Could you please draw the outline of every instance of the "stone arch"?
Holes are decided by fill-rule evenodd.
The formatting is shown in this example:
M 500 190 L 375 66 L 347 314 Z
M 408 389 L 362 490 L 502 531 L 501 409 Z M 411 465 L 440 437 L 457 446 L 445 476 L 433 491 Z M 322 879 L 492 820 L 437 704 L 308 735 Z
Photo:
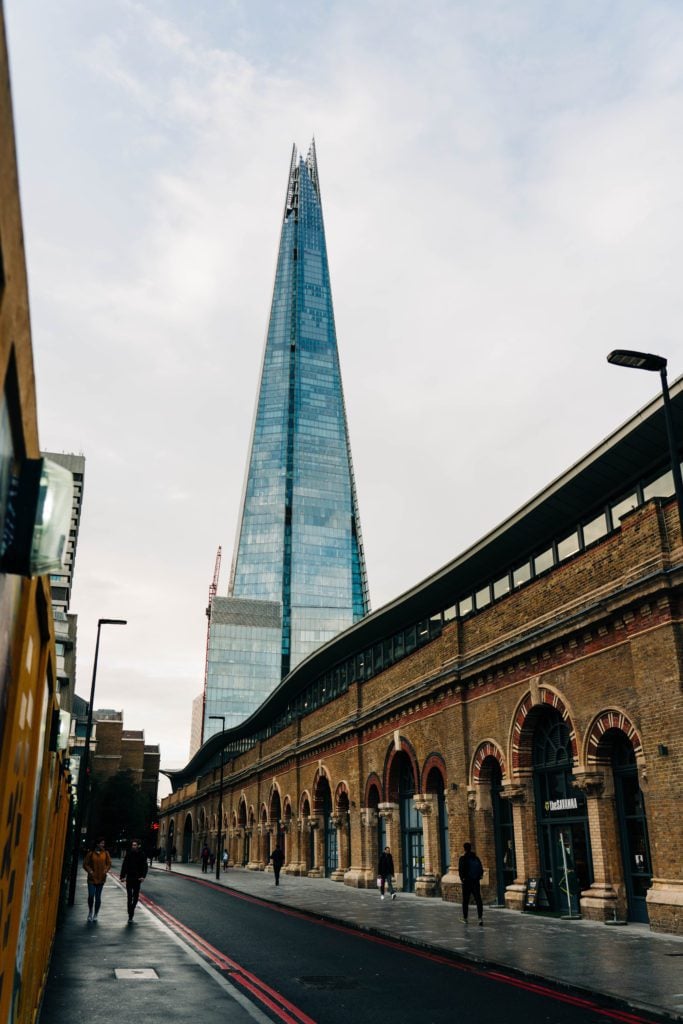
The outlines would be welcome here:
M 342 780 L 338 785 L 334 793 L 333 806 L 336 810 L 337 813 L 350 810 L 350 798 L 349 789 L 347 783 Z
M 301 795 L 299 806 L 299 811 L 300 817 L 310 817 L 311 813 L 311 807 L 312 803 L 309 792 L 306 789 Z
M 594 718 L 587 731 L 583 751 L 584 762 L 587 767 L 596 767 L 610 764 L 611 758 L 610 744 L 607 740 L 607 734 L 616 730 L 624 733 L 632 744 L 637 762 L 641 763 L 644 757 L 641 736 L 630 718 L 623 710 L 612 708 L 602 711 Z
M 390 746 L 385 759 L 384 772 L 384 787 L 385 799 L 395 803 L 398 797 L 397 763 L 400 754 L 407 756 L 411 766 L 414 781 L 415 793 L 419 792 L 419 771 L 417 755 L 411 743 L 401 735 L 400 740 L 400 746 L 397 750 L 395 743 Z
M 534 728 L 543 710 L 548 709 L 556 710 L 565 722 L 569 730 L 570 744 L 574 766 L 578 764 L 578 748 L 576 732 L 570 710 L 563 698 L 557 691 L 547 686 L 539 686 L 536 700 L 530 690 L 519 703 L 513 719 L 510 739 L 512 776 L 516 777 L 530 771 L 532 767 L 532 742 Z
M 237 828 L 237 814 L 234 810 L 232 813 L 231 825 L 233 829 Z
M 239 825 L 246 828 L 247 822 L 247 812 L 246 801 L 244 795 L 242 795 L 239 801 L 238 807 L 237 820 Z
M 271 789 L 268 801 L 269 817 L 271 821 L 280 821 L 282 814 L 282 804 L 280 790 L 278 784 L 274 783 L 271 788 Z
M 383 789 L 381 781 L 378 775 L 373 771 L 367 778 L 365 787 L 364 802 L 363 806 L 377 810 L 378 805 L 382 800 Z
M 268 809 L 264 801 L 261 806 L 260 814 L 259 819 L 261 825 L 266 825 L 268 821 Z
M 286 795 L 284 799 L 283 810 L 283 820 L 288 823 L 292 820 L 292 803 L 290 795 Z
M 328 771 L 324 766 L 320 766 L 314 778 L 313 795 L 313 813 L 318 814 L 322 813 L 325 791 L 329 790 L 330 804 L 332 801 L 332 790 L 331 779 Z
M 424 793 L 432 791 L 433 782 L 428 781 L 431 775 L 433 781 L 434 773 L 438 772 L 441 776 L 444 791 L 447 787 L 447 771 L 445 762 L 441 754 L 433 751 L 425 760 L 422 771 L 420 787 L 420 792 Z
M 476 751 L 472 761 L 470 773 L 471 783 L 474 786 L 481 784 L 485 784 L 489 782 L 489 773 L 485 767 L 485 763 L 488 758 L 492 758 L 497 761 L 500 768 L 502 778 L 506 778 L 506 769 L 504 756 L 499 746 L 495 740 L 488 739 L 481 742 Z
M 252 828 L 256 825 L 256 816 L 254 806 L 250 805 L 249 807 L 248 816 L 249 827 Z

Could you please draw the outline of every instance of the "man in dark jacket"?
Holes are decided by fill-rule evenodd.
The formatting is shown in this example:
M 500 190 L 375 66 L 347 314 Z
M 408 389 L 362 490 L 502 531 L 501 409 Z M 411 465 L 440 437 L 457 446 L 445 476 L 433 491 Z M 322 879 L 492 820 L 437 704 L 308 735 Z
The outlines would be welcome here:
M 275 885 L 279 886 L 279 879 L 281 870 L 284 860 L 284 854 L 282 850 L 279 846 L 275 846 L 270 855 L 270 859 L 272 863 L 275 880 Z
M 392 855 L 389 846 L 386 846 L 379 859 L 378 868 L 378 876 L 380 880 L 380 889 L 381 899 L 384 900 L 385 888 L 385 884 L 388 884 L 389 890 L 392 900 L 396 900 L 396 893 L 393 886 L 394 864 Z
M 138 901 L 141 883 L 146 876 L 148 868 L 146 855 L 140 846 L 138 840 L 132 840 L 121 867 L 120 880 L 126 882 L 128 914 L 129 924 L 133 921 L 134 912 Z
M 483 867 L 480 860 L 472 848 L 470 842 L 465 842 L 463 848 L 465 853 L 459 858 L 458 870 L 462 885 L 462 901 L 463 921 L 467 923 L 470 896 L 474 897 L 477 909 L 479 926 L 483 925 L 483 907 L 480 886 L 480 881 L 483 876 Z

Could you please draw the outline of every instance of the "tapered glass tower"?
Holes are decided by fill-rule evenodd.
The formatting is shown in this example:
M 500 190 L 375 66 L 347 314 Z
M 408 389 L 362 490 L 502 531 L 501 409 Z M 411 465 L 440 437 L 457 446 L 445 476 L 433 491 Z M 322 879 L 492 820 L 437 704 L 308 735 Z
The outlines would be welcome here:
M 226 728 L 245 720 L 303 657 L 369 612 L 367 583 L 338 355 L 315 147 L 313 142 L 305 160 L 292 151 L 276 275 L 240 518 L 227 598 L 217 597 L 212 601 L 203 740 L 223 726 L 210 715 L 224 716 Z

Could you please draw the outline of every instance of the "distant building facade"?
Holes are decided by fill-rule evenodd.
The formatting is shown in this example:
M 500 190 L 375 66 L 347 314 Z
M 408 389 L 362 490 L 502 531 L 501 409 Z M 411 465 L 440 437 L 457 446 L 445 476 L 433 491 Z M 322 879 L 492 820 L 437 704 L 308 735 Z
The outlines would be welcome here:
M 203 740 L 222 729 L 221 717 L 229 728 L 246 719 L 291 670 L 319 646 L 362 617 L 370 610 L 365 565 L 338 355 L 316 153 L 313 143 L 305 160 L 292 150 L 276 275 L 240 519 L 227 597 L 217 596 L 211 601 L 207 675 L 203 725 Z
M 192 702 L 191 732 L 189 757 L 192 758 L 200 748 L 202 744 L 202 735 L 204 704 L 204 694 L 200 693 Z
M 683 934 L 683 885 L 681 874 L 683 779 L 683 540 L 669 465 L 661 395 L 495 530 L 435 574 L 331 640 L 298 666 L 246 723 L 208 741 L 183 770 L 168 773 L 175 791 L 162 801 L 160 840 L 192 860 L 204 842 L 217 844 L 220 759 L 225 759 L 222 826 L 232 863 L 263 871 L 275 843 L 285 851 L 285 871 L 372 888 L 380 848 L 391 845 L 401 888 L 423 897 L 460 898 L 457 858 L 466 839 L 472 841 L 484 864 L 485 899 L 522 911 L 535 892 L 535 905 L 550 913 L 579 915 L 597 921 L 648 921 L 653 929 Z M 683 377 L 670 387 L 679 459 L 683 449 Z
M 94 777 L 104 780 L 122 772 L 128 773 L 136 787 L 156 801 L 157 796 L 160 760 L 159 745 L 149 745 L 145 743 L 144 730 L 124 730 L 123 711 L 100 709 L 93 712 L 93 736 L 90 760 Z
M 70 612 L 70 603 L 76 552 L 80 527 L 85 468 L 85 459 L 82 455 L 48 452 L 42 452 L 43 456 L 69 470 L 74 479 L 72 516 L 62 572 L 50 574 L 50 587 L 55 634 L 60 705 L 63 710 L 71 712 L 75 696 L 77 649 L 77 615 Z

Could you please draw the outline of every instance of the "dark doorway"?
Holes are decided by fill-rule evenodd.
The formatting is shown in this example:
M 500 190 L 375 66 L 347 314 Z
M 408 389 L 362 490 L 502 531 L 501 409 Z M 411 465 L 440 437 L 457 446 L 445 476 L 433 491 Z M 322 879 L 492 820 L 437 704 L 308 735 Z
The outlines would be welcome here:
M 592 873 L 585 794 L 572 786 L 572 754 L 569 728 L 557 710 L 549 710 L 542 713 L 538 720 L 533 736 L 533 768 L 542 879 L 550 910 L 570 916 L 578 915 L 580 891 L 590 888 Z
M 415 783 L 412 765 L 406 753 L 399 753 L 396 758 L 398 762 L 398 799 L 400 814 L 402 845 L 403 886 L 404 892 L 414 892 L 416 879 L 423 874 L 424 866 L 422 818 L 413 801 L 415 790 Z
M 612 764 L 614 776 L 616 803 L 628 908 L 628 920 L 647 923 L 649 919 L 646 904 L 647 892 L 652 883 L 652 871 L 644 797 L 639 785 L 635 753 L 629 738 L 619 731 L 615 736 L 612 748 Z
M 502 774 L 500 765 L 496 758 L 490 757 L 483 764 L 490 772 L 491 797 L 496 865 L 496 893 L 498 905 L 504 905 L 505 889 L 514 882 L 516 875 L 516 864 L 512 810 L 512 806 L 509 800 L 501 799 Z

